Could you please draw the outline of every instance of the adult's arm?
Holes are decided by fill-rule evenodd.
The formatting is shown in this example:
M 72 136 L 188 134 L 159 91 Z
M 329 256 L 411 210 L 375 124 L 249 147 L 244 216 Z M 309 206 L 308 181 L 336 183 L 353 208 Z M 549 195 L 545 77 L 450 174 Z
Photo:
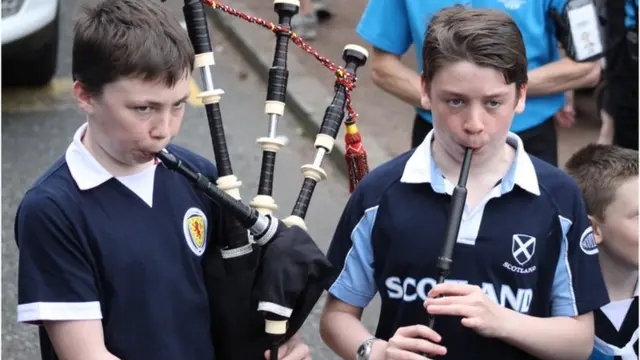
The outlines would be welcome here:
M 372 72 L 372 79 L 375 84 L 386 92 L 411 105 L 420 108 L 424 106 L 421 103 L 421 76 L 413 69 L 402 63 L 401 56 L 373 47 L 371 60 Z
M 537 96 L 554 94 L 577 89 L 594 87 L 599 83 L 601 70 L 599 61 L 593 62 L 579 63 L 574 61 L 567 57 L 564 57 L 559 60 L 542 66 L 528 72 L 527 96 Z

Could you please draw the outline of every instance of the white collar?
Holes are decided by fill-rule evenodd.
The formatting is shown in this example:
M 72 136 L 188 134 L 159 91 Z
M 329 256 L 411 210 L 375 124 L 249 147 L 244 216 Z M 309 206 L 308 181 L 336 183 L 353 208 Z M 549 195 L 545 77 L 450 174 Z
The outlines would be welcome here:
M 103 167 L 86 148 L 82 142 L 82 138 L 87 128 L 88 123 L 84 123 L 74 134 L 73 139 L 65 154 L 65 159 L 72 177 L 80 190 L 85 191 L 99 186 L 114 177 L 114 176 Z M 146 168 L 142 173 L 116 178 L 126 186 L 150 206 L 152 205 L 154 177 L 155 171 L 155 166 L 152 166 L 148 172 Z
M 82 142 L 82 138 L 87 128 L 88 123 L 84 123 L 74 134 L 73 139 L 66 152 L 65 158 L 70 171 L 73 178 L 80 190 L 88 190 L 99 186 L 113 177 L 93 156 L 86 148 Z
M 433 160 L 431 151 L 431 147 L 434 131 L 431 130 L 420 145 L 416 149 L 409 159 L 406 164 L 401 178 L 401 182 L 406 183 L 430 183 L 436 192 L 445 193 L 446 186 L 444 178 Z M 522 141 L 515 133 L 509 132 L 507 138 L 507 143 L 515 147 L 516 153 L 514 162 L 510 169 L 502 180 L 501 187 L 501 191 L 503 194 L 512 190 L 515 184 L 527 191 L 535 195 L 540 195 L 540 191 L 535 169 L 529 156 L 524 150 Z

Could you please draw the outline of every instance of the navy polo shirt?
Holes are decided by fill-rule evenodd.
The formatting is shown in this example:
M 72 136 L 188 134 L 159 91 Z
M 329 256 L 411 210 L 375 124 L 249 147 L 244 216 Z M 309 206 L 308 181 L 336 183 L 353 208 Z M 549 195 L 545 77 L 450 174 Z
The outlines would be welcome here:
M 382 50 L 400 56 L 404 55 L 412 45 L 417 61 L 417 73 L 423 73 L 422 49 L 428 24 L 434 14 L 447 7 L 458 5 L 475 8 L 491 8 L 505 12 L 512 17 L 522 34 L 526 50 L 529 71 L 559 60 L 558 44 L 555 35 L 555 25 L 549 14 L 550 9 L 555 9 L 561 14 L 567 0 L 407 0 L 369 0 L 356 30 L 359 36 L 373 46 Z M 565 103 L 564 93 L 527 97 L 525 111 L 515 115 L 511 128 L 512 132 L 521 132 L 541 124 L 551 118 Z M 417 107 L 416 112 L 427 122 L 432 123 L 432 115 L 430 111 Z
M 568 175 L 523 151 L 522 141 L 511 132 L 507 142 L 517 149 L 514 163 L 508 173 L 474 209 L 465 207 L 449 280 L 480 286 L 491 300 L 507 308 L 536 317 L 575 316 L 593 311 L 606 303 L 608 298 L 600 272 L 597 250 L 578 187 Z M 442 248 L 450 199 L 454 184 L 446 180 L 433 161 L 431 151 L 432 130 L 420 146 L 378 167 L 366 176 L 352 195 L 343 213 L 328 252 L 328 258 L 342 271 L 329 290 L 333 296 L 355 307 L 365 308 L 378 292 L 381 298 L 381 310 L 375 336 L 388 340 L 399 327 L 427 323 L 428 316 L 423 305 L 429 291 L 437 282 L 436 262 Z M 533 359 L 524 352 L 496 339 L 485 338 L 462 326 L 458 317 L 438 316 L 435 326 L 449 352 L 442 359 Z
M 180 175 L 160 165 L 150 166 L 138 174 L 115 179 L 92 157 L 81 142 L 86 123 L 76 133 L 66 153 L 33 184 L 20 203 L 15 222 L 15 233 L 19 251 L 18 306 L 18 322 L 40 324 L 44 321 L 69 320 L 101 320 L 107 349 L 120 359 L 210 360 L 214 358 L 207 293 L 203 279 L 202 256 L 217 221 L 217 210 Z M 181 147 L 169 145 L 168 150 L 211 179 L 217 176 L 215 167 L 205 159 Z M 40 333 L 43 360 L 57 359 L 42 327 Z

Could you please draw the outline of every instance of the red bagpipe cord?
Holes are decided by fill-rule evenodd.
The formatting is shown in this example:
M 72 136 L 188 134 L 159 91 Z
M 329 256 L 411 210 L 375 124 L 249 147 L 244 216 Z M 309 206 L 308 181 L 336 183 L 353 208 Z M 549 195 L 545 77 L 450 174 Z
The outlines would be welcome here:
M 347 117 L 344 123 L 346 128 L 345 139 L 345 160 L 349 178 L 350 192 L 354 191 L 358 184 L 369 171 L 367 156 L 366 151 L 362 143 L 362 138 L 356 126 L 356 120 L 358 115 L 351 105 L 351 91 L 355 88 L 356 76 L 331 61 L 327 58 L 322 56 L 312 47 L 299 36 L 288 28 L 282 27 L 263 19 L 245 14 L 224 4 L 210 0 L 203 0 L 204 4 L 233 16 L 238 17 L 246 21 L 263 27 L 275 33 L 281 32 L 286 33 L 294 44 L 309 54 L 313 55 L 320 63 L 331 71 L 336 75 L 335 88 L 342 84 L 345 88 Z

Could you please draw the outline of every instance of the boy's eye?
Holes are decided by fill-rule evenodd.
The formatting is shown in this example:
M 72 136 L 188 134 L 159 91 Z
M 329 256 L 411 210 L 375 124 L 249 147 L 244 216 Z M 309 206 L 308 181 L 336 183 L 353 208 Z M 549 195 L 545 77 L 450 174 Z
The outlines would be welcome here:
M 447 102 L 450 106 L 457 107 L 462 106 L 464 104 L 463 100 L 459 99 L 450 99 L 452 100 L 448 100 Z
M 501 102 L 493 100 L 491 101 L 490 101 L 486 104 L 491 108 L 495 108 L 501 105 Z
M 150 111 L 151 111 L 151 107 L 147 106 L 138 106 L 140 107 L 135 107 L 135 110 L 138 112 L 142 113 L 146 113 Z
M 179 109 L 185 106 L 185 102 L 181 102 L 176 104 L 175 103 L 174 108 Z

